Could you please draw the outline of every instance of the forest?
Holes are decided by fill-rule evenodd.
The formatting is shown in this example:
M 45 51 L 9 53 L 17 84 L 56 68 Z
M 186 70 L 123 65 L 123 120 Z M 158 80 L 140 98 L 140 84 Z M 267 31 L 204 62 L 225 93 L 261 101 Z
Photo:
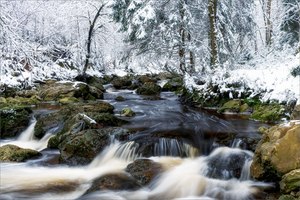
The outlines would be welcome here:
M 99 199 L 153 200 L 158 199 L 236 200 L 296 200 L 300 198 L 300 6 L 300 0 L 76 0 L 0 0 L 0 199 L 76 199 L 80 200 Z

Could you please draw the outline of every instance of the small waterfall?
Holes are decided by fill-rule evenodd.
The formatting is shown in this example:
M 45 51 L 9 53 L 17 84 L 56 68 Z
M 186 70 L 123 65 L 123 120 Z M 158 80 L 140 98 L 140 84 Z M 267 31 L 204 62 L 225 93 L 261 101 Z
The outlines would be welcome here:
M 242 143 L 242 140 L 239 138 L 235 138 L 232 143 L 231 147 L 234 148 L 240 148 Z
M 190 145 L 177 140 L 178 139 L 160 138 L 159 137 L 158 143 L 155 143 L 154 148 L 154 156 L 181 156 L 194 157 L 198 155 L 199 155 L 199 153 L 198 149 L 195 148 Z
M 33 117 L 30 122 L 29 124 L 30 124 L 27 129 L 22 132 L 17 139 L 17 141 L 32 141 L 34 138 L 34 128 L 37 122 L 35 118 Z

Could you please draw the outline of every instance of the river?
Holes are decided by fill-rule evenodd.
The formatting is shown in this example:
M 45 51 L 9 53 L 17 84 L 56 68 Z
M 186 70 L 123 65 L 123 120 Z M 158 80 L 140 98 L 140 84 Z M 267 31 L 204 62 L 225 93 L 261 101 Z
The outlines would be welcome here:
M 20 163 L 1 163 L 0 190 L 0 198 L 5 200 L 14 199 L 76 199 L 87 200 L 91 199 L 116 200 L 189 199 L 208 200 L 215 199 L 238 200 L 259 199 L 264 188 L 272 185 L 251 180 L 249 171 L 253 155 L 253 142 L 261 138 L 256 129 L 265 124 L 237 117 L 227 117 L 214 115 L 209 112 L 181 105 L 177 96 L 170 92 L 162 92 L 159 100 L 148 100 L 129 90 L 114 90 L 111 86 L 106 86 L 107 91 L 104 96 L 104 100 L 112 104 L 115 108 L 115 115 L 127 120 L 131 123 L 122 126 L 134 132 L 127 142 L 120 142 L 112 137 L 110 145 L 105 148 L 89 165 L 73 167 L 60 164 L 48 164 L 59 155 L 58 151 L 47 149 L 47 142 L 52 134 L 51 130 L 40 140 L 34 139 L 33 132 L 36 121 L 34 117 L 27 129 L 16 138 L 9 140 L 1 140 L 1 146 L 5 144 L 15 144 L 21 147 L 34 149 L 42 152 L 43 156 L 38 159 Z M 136 190 L 109 191 L 105 190 L 83 195 L 91 185 L 93 180 L 105 175 L 115 173 L 123 173 L 127 165 L 140 158 L 146 157 L 162 165 L 164 170 L 148 185 Z M 119 114 L 124 107 L 129 107 L 137 114 L 133 117 L 123 117 Z M 124 97 L 125 101 L 115 101 L 115 97 L 120 95 Z M 144 152 L 145 146 L 150 150 Z

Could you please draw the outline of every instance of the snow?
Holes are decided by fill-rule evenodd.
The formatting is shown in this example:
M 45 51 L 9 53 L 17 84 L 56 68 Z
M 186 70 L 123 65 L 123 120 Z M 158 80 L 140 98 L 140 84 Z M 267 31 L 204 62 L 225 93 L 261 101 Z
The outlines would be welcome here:
M 220 67 L 214 71 L 215 72 L 206 76 L 194 77 L 187 75 L 185 77 L 185 83 L 188 89 L 199 91 L 209 91 L 208 87 L 211 83 L 215 85 L 220 85 L 220 92 L 232 91 L 232 88 L 228 86 L 238 82 L 242 86 L 235 90 L 242 93 L 249 87 L 252 91 L 251 97 L 258 95 L 260 96 L 260 100 L 264 102 L 269 101 L 276 101 L 280 103 L 289 103 L 295 101 L 300 105 L 300 76 L 294 77 L 290 74 L 292 69 L 300 65 L 300 54 L 294 55 L 291 52 L 287 51 L 285 52 L 275 53 L 263 58 L 257 58 L 243 65 L 233 67 L 236 69 L 229 69 L 229 66 L 225 66 L 225 69 Z M 196 80 L 200 78 L 206 80 L 206 84 L 202 85 L 197 85 Z

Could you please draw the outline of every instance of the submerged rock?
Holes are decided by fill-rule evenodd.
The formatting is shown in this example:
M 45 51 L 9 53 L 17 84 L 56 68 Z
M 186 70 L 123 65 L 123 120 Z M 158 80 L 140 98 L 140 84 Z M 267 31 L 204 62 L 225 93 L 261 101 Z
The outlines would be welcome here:
M 84 193 L 87 194 L 97 191 L 106 190 L 136 190 L 140 188 L 141 186 L 136 180 L 129 176 L 125 174 L 121 173 L 117 174 L 110 174 L 100 177 L 93 181 L 92 186 Z
M 39 152 L 31 149 L 24 149 L 14 145 L 5 145 L 1 147 L 0 148 L 0 161 L 3 162 L 23 162 L 29 159 L 35 158 L 40 156 L 43 155 Z
M 270 181 L 279 181 L 283 175 L 293 170 L 300 168 L 300 121 L 292 122 L 286 124 L 281 124 L 270 128 L 263 136 L 263 137 L 257 146 L 251 167 L 251 175 L 255 178 L 259 180 Z
M 131 117 L 135 116 L 135 113 L 131 108 L 127 107 L 123 109 L 122 108 L 121 115 L 127 117 Z
M 155 162 L 149 159 L 138 159 L 131 163 L 126 167 L 125 171 L 132 175 L 138 182 L 140 184 L 144 186 L 145 185 L 149 184 L 157 175 L 161 173 L 163 169 L 161 164 Z
M 1 119 L 0 128 L 1 138 L 10 137 L 14 137 L 20 133 L 27 128 L 28 125 L 31 118 L 32 109 L 30 107 L 18 106 L 11 106 L 0 109 L 0 121 Z

